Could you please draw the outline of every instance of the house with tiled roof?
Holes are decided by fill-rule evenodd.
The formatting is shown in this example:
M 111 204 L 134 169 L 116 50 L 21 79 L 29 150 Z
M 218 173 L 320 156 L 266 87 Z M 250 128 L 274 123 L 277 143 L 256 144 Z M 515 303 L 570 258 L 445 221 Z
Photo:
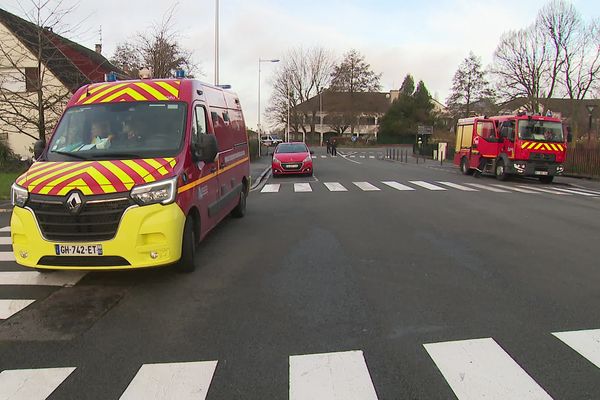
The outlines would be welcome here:
M 70 95 L 83 85 L 90 83 L 104 81 L 106 74 L 112 71 L 122 72 L 101 55 L 101 46 L 97 44 L 95 52 L 56 33 L 50 28 L 41 27 L 0 8 L 0 140 L 4 140 L 14 152 L 23 157 L 30 157 L 33 144 L 40 136 L 39 120 L 37 108 L 39 94 L 41 94 L 45 121 L 44 127 L 46 134 L 51 133 Z

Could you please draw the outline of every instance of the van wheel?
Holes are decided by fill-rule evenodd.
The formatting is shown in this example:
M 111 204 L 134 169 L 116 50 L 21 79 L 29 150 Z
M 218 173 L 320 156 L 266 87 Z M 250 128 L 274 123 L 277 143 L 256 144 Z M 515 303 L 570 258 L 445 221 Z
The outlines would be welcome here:
M 245 216 L 246 212 L 246 196 L 247 198 L 245 186 L 241 192 L 237 206 L 232 210 L 231 215 L 236 218 L 241 218 Z
M 460 168 L 462 173 L 465 175 L 471 175 L 473 174 L 473 170 L 470 169 L 468 163 L 466 156 L 465 158 L 464 156 L 461 160 Z
M 177 265 L 177 271 L 188 273 L 195 271 L 196 251 L 198 246 L 195 235 L 194 222 L 192 217 L 188 216 L 185 223 L 184 228 L 182 242 L 182 252 L 181 257 Z
M 540 182 L 544 184 L 549 184 L 553 182 L 553 180 L 554 176 L 543 176 L 539 177 Z
M 498 160 L 498 161 L 495 168 L 495 175 L 497 179 L 501 181 L 505 181 L 508 177 L 508 175 L 506 172 L 506 168 L 503 160 Z

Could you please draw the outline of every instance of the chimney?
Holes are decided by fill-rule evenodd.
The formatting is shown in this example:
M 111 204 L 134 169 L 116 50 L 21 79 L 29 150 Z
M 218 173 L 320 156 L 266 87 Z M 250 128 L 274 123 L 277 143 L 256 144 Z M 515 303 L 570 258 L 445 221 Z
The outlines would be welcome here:
M 95 44 L 95 51 L 96 53 L 101 54 L 102 50 L 102 44 L 98 43 L 99 44 Z

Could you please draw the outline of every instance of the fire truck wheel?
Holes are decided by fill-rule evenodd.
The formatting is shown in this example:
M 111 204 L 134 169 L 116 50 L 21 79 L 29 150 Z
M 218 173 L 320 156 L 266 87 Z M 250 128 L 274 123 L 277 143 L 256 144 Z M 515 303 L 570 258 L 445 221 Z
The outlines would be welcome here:
M 471 175 L 473 174 L 473 170 L 470 169 L 468 165 L 468 162 L 466 157 L 463 157 L 461 160 L 460 168 L 462 173 L 465 175 Z
M 508 174 L 506 172 L 504 161 L 500 160 L 499 160 L 496 165 L 495 172 L 496 178 L 501 181 L 504 181 L 508 178 Z
M 193 272 L 195 269 L 195 257 L 198 244 L 197 244 L 193 218 L 190 216 L 187 217 L 184 227 L 182 243 L 182 252 L 180 260 L 177 264 L 177 268 L 179 272 Z
M 540 177 L 539 178 L 540 182 L 544 184 L 548 184 L 552 183 L 554 176 L 542 176 Z
M 240 194 L 239 201 L 236 207 L 232 210 L 231 215 L 236 218 L 241 218 L 245 216 L 246 210 L 246 190 L 244 186 Z

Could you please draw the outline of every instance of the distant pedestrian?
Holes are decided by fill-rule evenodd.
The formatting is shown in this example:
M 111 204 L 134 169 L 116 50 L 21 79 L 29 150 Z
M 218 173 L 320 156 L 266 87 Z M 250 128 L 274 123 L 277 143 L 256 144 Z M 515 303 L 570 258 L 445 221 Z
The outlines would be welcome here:
M 334 139 L 331 145 L 331 153 L 333 156 L 337 156 L 337 143 L 336 139 Z
M 331 154 L 331 145 L 329 139 L 326 140 L 327 154 Z

